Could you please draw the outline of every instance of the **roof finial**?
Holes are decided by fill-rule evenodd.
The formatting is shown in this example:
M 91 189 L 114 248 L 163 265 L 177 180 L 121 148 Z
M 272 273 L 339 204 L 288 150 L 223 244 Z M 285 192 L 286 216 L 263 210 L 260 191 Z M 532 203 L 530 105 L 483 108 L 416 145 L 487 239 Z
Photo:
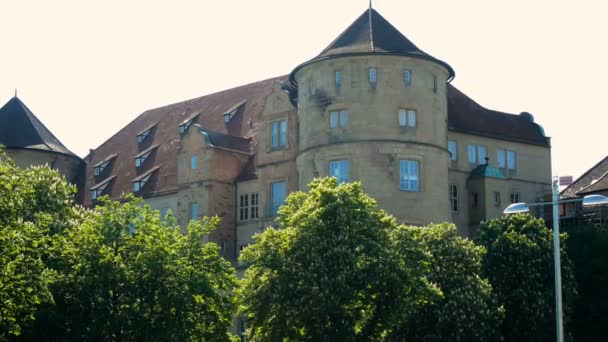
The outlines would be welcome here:
M 15 92 L 14 97 L 17 98 L 17 88 L 15 88 Z
M 370 45 L 370 52 L 374 52 L 375 51 L 374 42 L 373 30 L 372 19 L 372 0 L 369 0 L 369 6 L 368 15 L 369 25 Z
M 372 0 L 369 0 L 369 9 L 371 10 L 373 6 L 372 5 Z

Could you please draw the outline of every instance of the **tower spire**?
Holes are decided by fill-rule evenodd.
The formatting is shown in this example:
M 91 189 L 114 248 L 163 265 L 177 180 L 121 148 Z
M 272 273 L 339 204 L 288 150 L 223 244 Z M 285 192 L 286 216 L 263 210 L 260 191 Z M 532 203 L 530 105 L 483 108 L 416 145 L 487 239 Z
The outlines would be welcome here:
M 370 45 L 370 51 L 373 52 L 375 51 L 373 35 L 372 15 L 372 0 L 369 0 L 369 6 L 368 15 L 369 25 Z
M 14 97 L 17 98 L 17 88 L 15 88 L 15 90 Z

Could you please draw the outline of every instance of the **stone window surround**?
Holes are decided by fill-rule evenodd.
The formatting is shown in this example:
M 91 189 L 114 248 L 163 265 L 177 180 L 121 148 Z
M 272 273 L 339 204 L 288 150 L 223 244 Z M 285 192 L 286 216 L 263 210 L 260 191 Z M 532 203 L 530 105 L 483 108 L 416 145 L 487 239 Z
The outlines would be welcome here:
M 402 194 L 409 194 L 412 196 L 416 196 L 419 194 L 424 193 L 425 189 L 424 164 L 422 155 L 405 153 L 398 153 L 394 155 L 395 164 L 394 168 L 395 172 L 394 181 L 397 187 Z M 418 161 L 418 183 L 419 181 L 418 191 L 413 191 L 405 190 L 401 189 L 400 160 L 413 160 Z
M 268 152 L 270 152 L 289 149 L 289 119 L 287 115 L 283 116 L 277 117 L 270 120 L 268 122 L 269 131 L 268 136 L 269 141 L 268 145 L 269 147 Z M 272 127 L 274 122 L 278 122 L 278 146 L 273 147 L 272 143 L 273 135 Z M 285 144 L 281 146 L 281 126 L 280 122 L 285 121 L 286 130 L 285 139 Z

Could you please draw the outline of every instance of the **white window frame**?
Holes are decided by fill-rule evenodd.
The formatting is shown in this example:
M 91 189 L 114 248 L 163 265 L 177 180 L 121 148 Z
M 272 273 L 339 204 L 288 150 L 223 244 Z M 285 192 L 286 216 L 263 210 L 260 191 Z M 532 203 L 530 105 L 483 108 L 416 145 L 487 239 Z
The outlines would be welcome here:
M 399 164 L 400 172 L 399 171 L 400 179 L 400 190 L 404 191 L 413 192 L 420 192 L 420 161 L 416 160 L 405 159 L 401 159 Z
M 459 190 L 457 185 L 455 184 L 449 184 L 449 192 L 450 208 L 452 213 L 458 213 L 459 211 L 459 203 L 460 205 L 459 198 Z
M 450 160 L 455 161 L 459 160 L 458 159 L 458 146 L 457 141 L 453 140 L 448 140 L 448 150 L 450 154 Z
M 348 123 L 348 111 L 330 111 L 330 127 L 331 129 L 340 128 L 346 128 Z
M 349 177 L 350 167 L 348 159 L 342 159 L 340 160 L 333 160 L 329 162 L 329 176 L 337 178 L 338 184 L 346 183 L 349 182 Z

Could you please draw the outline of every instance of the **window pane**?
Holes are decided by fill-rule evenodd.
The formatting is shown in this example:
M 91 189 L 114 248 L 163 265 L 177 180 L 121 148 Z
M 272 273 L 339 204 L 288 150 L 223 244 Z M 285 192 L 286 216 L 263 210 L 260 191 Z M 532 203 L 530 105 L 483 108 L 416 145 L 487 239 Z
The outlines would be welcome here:
M 377 72 L 375 68 L 371 68 L 370 70 L 369 68 L 369 81 L 372 83 L 376 83 L 377 81 Z
M 197 169 L 198 165 L 198 160 L 196 156 L 192 156 L 191 159 L 191 169 Z
M 406 86 L 411 86 L 411 80 L 412 82 L 411 74 L 411 70 L 407 69 L 403 71 L 404 81 L 404 82 Z
M 457 160 L 458 156 L 457 151 L 457 145 L 455 141 L 448 141 L 448 149 L 450 153 L 450 159 L 453 160 Z
M 349 160 L 339 160 L 337 161 L 330 161 L 330 177 L 334 177 L 337 178 L 339 184 L 344 183 L 349 181 Z
M 487 151 L 485 146 L 477 146 L 478 150 L 478 163 L 480 164 L 484 164 L 486 163 Z
M 337 71 L 335 75 L 335 76 L 336 87 L 341 87 L 342 83 L 342 73 L 341 71 Z
M 400 160 L 400 186 L 402 190 L 409 191 L 419 191 L 419 168 L 418 161 L 410 160 Z
M 477 160 L 476 155 L 476 146 L 474 145 L 468 145 L 468 161 L 471 163 L 476 163 Z
M 338 124 L 338 112 L 333 111 L 331 112 L 330 113 L 330 128 L 337 128 Z
M 190 210 L 190 219 L 193 220 L 198 220 L 199 216 L 199 207 L 198 203 L 191 203 Z
M 399 126 L 402 127 L 406 127 L 406 111 L 404 110 L 399 110 L 398 114 Z
M 271 147 L 278 147 L 278 122 L 272 122 L 271 125 Z
M 279 207 L 284 203 L 286 196 L 286 182 L 275 182 L 277 183 L 272 183 L 271 188 L 271 204 L 272 202 L 271 213 L 276 214 Z
M 408 112 L 408 126 L 411 127 L 416 127 L 416 111 L 412 110 L 411 110 L 409 111 Z
M 507 151 L 507 165 L 508 169 L 513 170 L 516 168 L 516 153 L 513 151 Z
M 348 120 L 348 112 L 344 111 L 341 111 L 340 114 L 340 127 L 342 128 L 346 128 Z
M 499 149 L 497 151 L 497 159 L 498 165 L 501 169 L 502 168 L 506 167 L 505 154 L 505 150 Z
M 281 133 L 280 138 L 280 146 L 286 146 L 287 144 L 287 122 L 286 120 L 282 120 L 281 122 L 280 120 L 280 129 Z

